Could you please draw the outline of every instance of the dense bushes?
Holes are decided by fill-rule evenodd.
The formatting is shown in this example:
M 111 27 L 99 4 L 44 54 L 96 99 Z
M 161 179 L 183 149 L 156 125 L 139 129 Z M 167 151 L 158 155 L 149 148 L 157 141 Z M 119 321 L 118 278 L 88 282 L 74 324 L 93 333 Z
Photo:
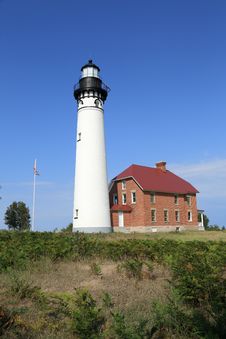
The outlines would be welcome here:
M 226 331 L 226 325 L 225 321 L 226 317 L 226 281 L 225 277 L 226 263 L 226 252 L 225 243 L 202 243 L 194 242 L 183 245 L 173 257 L 171 266 L 173 274 L 172 285 L 177 292 L 180 298 L 192 311 L 194 317 L 192 322 L 200 333 L 207 334 L 209 338 L 223 338 Z
M 43 257 L 48 257 L 52 260 L 67 259 L 74 260 L 92 257 L 101 257 L 112 260 L 133 259 L 148 259 L 160 263 L 165 262 L 171 265 L 171 258 L 181 258 L 181 260 L 189 260 L 189 258 L 197 259 L 197 263 L 203 260 L 206 254 L 210 253 L 216 263 L 216 268 L 224 262 L 225 258 L 225 242 L 207 242 L 195 241 L 185 242 L 165 239 L 153 240 L 140 240 L 136 239 L 118 240 L 106 240 L 101 237 L 78 233 L 72 234 L 44 232 L 43 233 L 33 232 L 24 232 L 24 233 L 9 231 L 0 231 L 0 271 L 12 266 L 23 267 L 27 261 L 37 260 Z
M 0 231 L 0 271 L 12 266 L 19 267 L 23 267 L 27 261 L 40 259 L 42 257 L 48 257 L 53 260 L 66 259 L 71 259 L 73 260 L 97 256 L 114 260 L 120 260 L 126 258 L 148 258 L 158 262 L 162 262 L 165 256 L 174 253 L 179 246 L 180 248 L 180 243 L 172 240 L 138 240 L 134 239 L 107 241 L 103 239 L 89 235 L 79 234 L 69 234 L 45 232 L 44 233 L 32 232 L 28 232 L 22 233 L 16 232 Z

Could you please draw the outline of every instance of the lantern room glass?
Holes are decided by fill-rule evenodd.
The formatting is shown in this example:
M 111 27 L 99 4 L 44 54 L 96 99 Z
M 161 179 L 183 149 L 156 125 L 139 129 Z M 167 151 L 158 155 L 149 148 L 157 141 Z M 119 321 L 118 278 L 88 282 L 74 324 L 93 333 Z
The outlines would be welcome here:
M 94 77 L 99 78 L 98 69 L 96 67 L 88 66 L 86 67 L 84 67 L 82 71 L 81 78 L 88 77 Z

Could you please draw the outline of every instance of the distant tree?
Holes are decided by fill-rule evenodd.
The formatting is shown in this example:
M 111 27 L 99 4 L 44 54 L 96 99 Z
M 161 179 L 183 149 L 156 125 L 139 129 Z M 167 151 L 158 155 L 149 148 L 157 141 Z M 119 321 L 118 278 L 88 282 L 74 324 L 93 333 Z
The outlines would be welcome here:
M 211 231 L 221 231 L 222 229 L 219 225 L 215 224 L 213 225 L 208 225 L 208 228 L 207 226 L 206 230 Z
M 30 224 L 30 216 L 29 209 L 25 204 L 25 203 L 20 201 L 18 202 L 13 202 L 7 209 L 5 213 L 5 224 L 9 226 L 7 228 L 21 231 L 26 230 L 30 230 L 31 225 Z
M 73 224 L 71 223 L 66 227 L 61 229 L 61 232 L 65 232 L 70 233 L 72 232 Z

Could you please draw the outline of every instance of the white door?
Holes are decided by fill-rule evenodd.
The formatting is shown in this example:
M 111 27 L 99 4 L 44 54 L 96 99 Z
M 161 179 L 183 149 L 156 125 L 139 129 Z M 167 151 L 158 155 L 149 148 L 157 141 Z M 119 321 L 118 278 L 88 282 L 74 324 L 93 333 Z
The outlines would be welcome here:
M 118 223 L 119 227 L 124 227 L 124 218 L 123 211 L 118 211 Z

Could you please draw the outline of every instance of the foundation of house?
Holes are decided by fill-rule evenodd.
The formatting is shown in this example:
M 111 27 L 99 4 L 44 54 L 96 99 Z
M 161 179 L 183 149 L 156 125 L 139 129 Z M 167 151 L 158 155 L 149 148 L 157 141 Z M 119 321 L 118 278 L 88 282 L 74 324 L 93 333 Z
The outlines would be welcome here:
M 140 233 L 146 233 L 173 232 L 192 231 L 197 231 L 201 230 L 199 226 L 197 225 L 198 226 L 191 225 L 193 226 L 181 225 L 177 225 L 179 226 L 173 225 L 162 225 L 158 226 L 144 226 L 124 227 L 113 227 L 113 232 L 131 233 L 135 232 Z

